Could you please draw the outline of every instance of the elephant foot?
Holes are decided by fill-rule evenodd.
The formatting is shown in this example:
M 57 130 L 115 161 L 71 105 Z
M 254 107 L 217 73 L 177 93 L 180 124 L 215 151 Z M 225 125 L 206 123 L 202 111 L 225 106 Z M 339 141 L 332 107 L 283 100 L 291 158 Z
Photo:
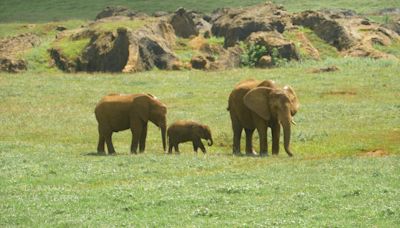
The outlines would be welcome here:
M 260 157 L 268 157 L 268 153 L 266 152 L 262 152 L 264 153 L 260 153 Z
M 259 155 L 254 151 L 251 152 L 247 152 L 246 155 L 247 156 L 251 157 L 255 157 Z
M 109 152 L 108 155 L 113 156 L 117 155 L 116 154 L 115 150 L 114 152 Z
M 130 154 L 133 155 L 137 155 L 137 152 L 133 151 L 132 150 Z
M 234 156 L 243 156 L 242 153 L 238 152 L 234 152 L 233 155 Z
M 106 155 L 105 151 L 99 151 L 98 150 L 97 155 L 102 156 Z

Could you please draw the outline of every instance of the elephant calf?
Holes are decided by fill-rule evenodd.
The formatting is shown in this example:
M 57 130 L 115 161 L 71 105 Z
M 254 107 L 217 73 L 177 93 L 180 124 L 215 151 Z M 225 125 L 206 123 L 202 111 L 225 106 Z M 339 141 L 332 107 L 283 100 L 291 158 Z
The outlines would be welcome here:
M 172 153 L 172 148 L 174 146 L 175 152 L 179 153 L 179 146 L 178 148 L 179 143 L 184 142 L 192 141 L 194 150 L 196 153 L 199 147 L 205 154 L 206 150 L 200 139 L 204 139 L 208 140 L 208 145 L 212 147 L 213 141 L 210 129 L 207 125 L 203 125 L 199 123 L 192 121 L 184 120 L 180 120 L 170 125 L 167 131 L 167 135 L 169 143 L 168 153 Z

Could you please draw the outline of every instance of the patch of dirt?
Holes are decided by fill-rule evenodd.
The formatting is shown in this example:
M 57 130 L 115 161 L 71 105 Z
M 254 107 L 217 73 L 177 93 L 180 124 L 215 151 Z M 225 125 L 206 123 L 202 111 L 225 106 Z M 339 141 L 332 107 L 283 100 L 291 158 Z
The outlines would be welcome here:
M 321 97 L 330 95 L 337 96 L 353 96 L 357 95 L 357 92 L 353 91 L 328 91 L 330 92 L 325 92 L 321 94 Z
M 359 156 L 372 157 L 377 157 L 388 156 L 389 154 L 390 153 L 382 149 L 376 149 L 374 150 L 360 153 Z
M 329 67 L 325 67 L 317 69 L 313 69 L 312 68 L 311 73 L 318 73 L 333 72 L 337 71 L 340 69 L 336 66 L 327 66 Z
M 27 69 L 27 62 L 23 59 L 21 57 L 23 53 L 40 44 L 40 39 L 37 35 L 30 33 L 21 34 L 10 38 L 0 39 L 0 71 L 11 72 L 15 73 L 23 71 Z

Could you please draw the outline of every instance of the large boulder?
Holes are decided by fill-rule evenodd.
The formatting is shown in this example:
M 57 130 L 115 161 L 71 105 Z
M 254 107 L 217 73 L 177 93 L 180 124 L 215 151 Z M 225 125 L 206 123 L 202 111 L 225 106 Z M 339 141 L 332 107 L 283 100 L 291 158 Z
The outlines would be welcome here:
M 338 49 L 339 50 L 343 50 L 349 48 L 355 44 L 355 39 L 348 29 L 344 26 L 338 21 L 332 18 L 328 14 L 320 12 L 314 11 L 305 11 L 293 17 L 293 25 L 300 25 L 312 29 L 319 37 Z M 335 17 L 337 16 L 335 13 Z
M 175 42 L 175 38 L 174 30 L 170 24 L 165 21 L 160 19 L 156 20 L 151 19 L 140 28 L 135 29 L 123 27 L 119 28 L 115 31 L 105 31 L 101 29 L 95 29 L 98 27 L 93 24 L 87 27 L 72 31 L 66 31 L 58 35 L 57 40 L 61 40 L 78 41 L 84 39 L 91 39 L 84 48 L 83 46 L 80 54 L 71 60 L 60 48 L 54 47 L 49 50 L 51 56 L 58 68 L 64 71 L 71 72 L 81 71 L 96 72 L 133 72 L 149 70 L 155 67 L 161 69 L 172 69 L 177 59 L 171 49 Z M 112 17 L 114 21 L 120 18 L 125 21 L 124 17 Z
M 112 32 L 104 32 L 97 34 L 91 40 L 88 46 L 84 50 L 80 59 L 80 65 L 78 70 L 92 72 L 96 71 L 109 72 L 121 72 L 125 66 L 127 62 L 129 53 L 128 49 L 129 45 L 129 42 L 126 28 L 119 28 L 116 34 Z
M 28 51 L 32 48 L 39 45 L 41 41 L 37 35 L 30 33 L 21 34 L 13 37 L 11 37 L 0 39 L 0 71 L 10 72 L 14 72 L 14 73 L 23 71 L 27 69 L 27 63 L 22 57 L 24 53 Z
M 179 8 L 171 17 L 169 22 L 175 30 L 175 34 L 180 37 L 187 38 L 198 35 L 198 31 L 196 28 L 195 22 L 193 20 L 191 13 L 187 11 L 183 8 Z
M 176 36 L 172 25 L 163 20 L 161 20 L 153 24 L 148 25 L 143 28 L 129 34 L 129 55 L 128 60 L 123 72 L 133 72 L 147 70 L 151 69 L 155 67 L 159 69 L 166 69 L 168 70 L 174 68 L 174 63 L 176 66 L 177 58 L 173 52 L 172 49 L 175 44 Z
M 107 7 L 103 9 L 100 13 L 97 14 L 96 19 L 97 20 L 109 17 L 119 16 L 134 17 L 139 15 L 143 15 L 143 14 L 125 7 L 119 6 L 107 6 Z
M 254 45 L 258 45 L 266 47 L 268 53 L 271 57 L 274 53 L 274 49 L 276 50 L 279 58 L 284 58 L 288 60 L 299 60 L 300 58 L 298 51 L 294 43 L 284 38 L 283 35 L 278 32 L 274 31 L 268 32 L 254 32 L 247 38 L 246 43 Z
M 282 33 L 286 27 L 292 26 L 289 13 L 281 6 L 268 2 L 263 4 L 239 9 L 222 9 L 214 13 L 214 22 L 212 28 L 212 34 L 218 36 L 223 36 L 225 39 L 224 47 L 229 47 L 233 46 L 239 41 L 245 40 L 252 32 L 267 31 L 277 31 Z
M 326 11 L 306 11 L 293 16 L 292 20 L 294 25 L 300 25 L 311 29 L 322 39 L 336 48 L 346 56 L 362 57 L 381 58 L 393 58 L 395 57 L 375 49 L 373 45 L 377 44 L 385 46 L 391 45 L 393 41 L 398 42 L 399 38 L 398 34 L 390 29 L 386 28 L 379 24 L 371 21 L 366 18 L 357 15 L 353 13 L 348 13 L 324 10 Z

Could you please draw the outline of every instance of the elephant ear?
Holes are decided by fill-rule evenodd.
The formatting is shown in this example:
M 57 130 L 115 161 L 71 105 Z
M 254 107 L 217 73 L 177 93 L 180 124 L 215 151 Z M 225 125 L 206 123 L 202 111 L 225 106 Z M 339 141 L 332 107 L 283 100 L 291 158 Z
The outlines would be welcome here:
M 192 125 L 192 130 L 193 134 L 200 138 L 201 138 L 202 134 L 201 135 L 202 128 L 198 125 Z
M 258 87 L 249 91 L 244 97 L 244 104 L 251 110 L 257 114 L 262 118 L 265 120 L 270 120 L 271 116 L 269 106 L 269 95 L 273 90 L 272 88 L 266 87 Z
M 132 111 L 135 112 L 132 114 L 139 116 L 139 117 L 142 121 L 146 123 L 149 119 L 150 111 L 150 100 L 151 98 L 146 95 L 142 95 L 135 98 L 134 97 L 133 104 L 132 102 L 133 107 Z

